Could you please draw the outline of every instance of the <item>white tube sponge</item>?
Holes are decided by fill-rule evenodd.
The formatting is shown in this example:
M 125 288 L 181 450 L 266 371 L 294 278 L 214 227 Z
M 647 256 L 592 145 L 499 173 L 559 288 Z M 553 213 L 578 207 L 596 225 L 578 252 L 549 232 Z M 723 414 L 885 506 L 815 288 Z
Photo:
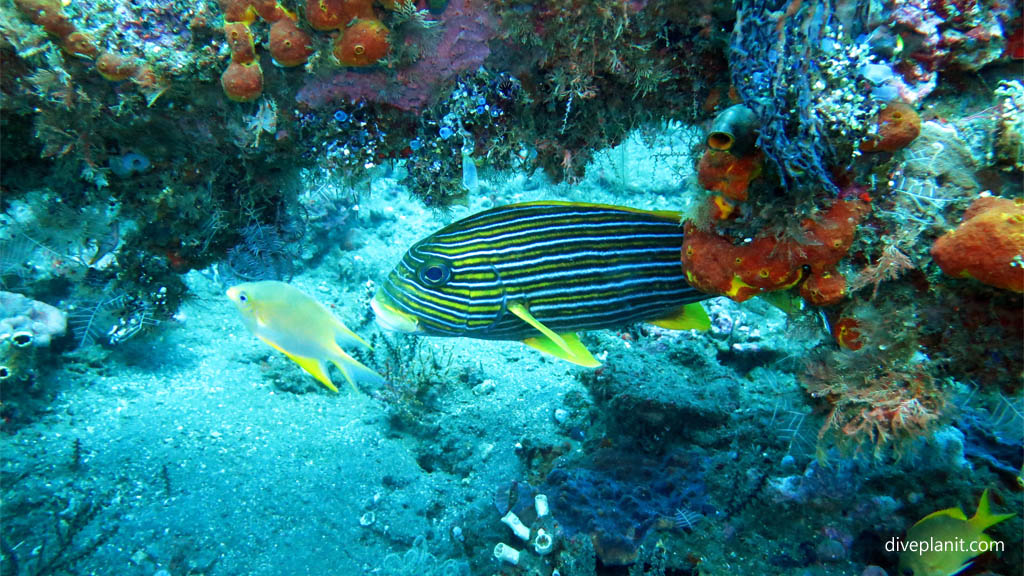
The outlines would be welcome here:
M 551 552 L 554 547 L 554 539 L 551 534 L 542 529 L 539 528 L 533 541 L 533 546 L 536 553 L 543 556 Z
M 498 542 L 493 551 L 494 557 L 503 562 L 513 565 L 518 565 L 520 555 L 519 551 L 503 543 Z
M 511 528 L 514 534 L 523 541 L 528 541 L 530 536 L 530 529 L 524 525 L 517 515 L 514 512 L 510 511 L 500 520 Z
M 549 514 L 548 498 L 543 494 L 537 494 L 535 497 L 535 507 L 538 518 L 543 518 Z
M 62 311 L 45 303 L 36 301 L 17 293 L 0 291 L 0 342 L 9 338 L 18 346 L 48 346 L 53 337 L 63 335 L 66 330 L 66 316 Z

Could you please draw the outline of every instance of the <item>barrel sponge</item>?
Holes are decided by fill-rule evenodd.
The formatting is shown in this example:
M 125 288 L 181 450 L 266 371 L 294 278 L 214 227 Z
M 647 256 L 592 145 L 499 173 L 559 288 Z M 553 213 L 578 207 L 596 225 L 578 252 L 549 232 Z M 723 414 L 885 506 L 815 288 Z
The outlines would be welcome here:
M 369 20 L 360 19 L 353 22 L 336 41 L 333 51 L 334 56 L 341 65 L 359 67 L 374 65 L 390 51 L 389 30 L 382 22 L 376 19 Z
M 308 34 L 297 27 L 294 21 L 288 18 L 282 18 L 271 24 L 269 36 L 270 53 L 275 63 L 281 66 L 290 67 L 305 64 L 313 51 L 311 39 Z
M 229 99 L 238 102 L 249 102 L 255 100 L 262 94 L 263 86 L 263 75 L 258 60 L 246 63 L 231 62 L 221 77 L 222 88 Z
M 293 21 L 297 19 L 296 15 L 288 10 L 276 0 L 252 0 L 252 7 L 259 17 L 269 23 L 274 23 L 282 19 L 289 19 Z
M 219 3 L 224 13 L 224 18 L 225 22 L 241 22 L 252 23 L 256 17 L 256 11 L 253 5 L 253 0 L 219 0 Z
M 63 39 L 75 31 L 75 28 L 63 12 L 63 8 L 60 0 L 15 0 L 14 5 L 34 23 L 41 26 L 50 34 Z
M 861 142 L 860 151 L 871 152 L 880 151 L 893 152 L 904 148 L 917 138 L 921 129 L 921 120 L 914 108 L 902 102 L 889 102 L 876 116 L 877 133 Z
M 95 63 L 96 70 L 106 79 L 110 81 L 122 81 L 134 77 L 138 70 L 138 66 L 130 59 L 124 57 L 116 52 L 105 51 L 98 56 Z
M 249 23 L 240 21 L 238 22 L 226 22 L 224 26 L 225 39 L 230 49 L 232 62 L 243 64 L 253 62 L 256 58 L 254 39 Z
M 15 346 L 48 346 L 53 338 L 65 334 L 67 325 L 66 315 L 60 310 L 48 304 L 34 300 L 18 293 L 0 291 L 0 343 L 11 339 Z
M 355 19 L 376 19 L 372 0 L 308 0 L 306 4 L 306 17 L 311 27 L 316 30 L 325 31 L 342 29 Z
M 931 256 L 945 274 L 955 277 L 970 278 L 995 287 L 1020 293 L 1024 291 L 1024 198 L 1011 199 L 996 197 L 981 197 L 974 201 L 964 214 L 962 223 L 956 228 L 937 239 L 931 249 Z
M 99 49 L 88 35 L 79 31 L 74 31 L 61 40 L 61 47 L 67 54 L 89 58 L 95 58 L 99 53 Z

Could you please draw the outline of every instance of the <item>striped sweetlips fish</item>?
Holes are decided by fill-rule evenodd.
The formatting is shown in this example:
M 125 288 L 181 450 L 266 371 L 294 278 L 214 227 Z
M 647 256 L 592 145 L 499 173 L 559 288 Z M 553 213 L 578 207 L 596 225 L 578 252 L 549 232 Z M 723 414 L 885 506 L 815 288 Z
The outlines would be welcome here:
M 435 336 L 457 336 L 495 340 L 519 340 L 545 353 L 589 368 L 600 364 L 580 342 L 575 332 L 619 327 L 642 320 L 669 329 L 708 329 L 710 319 L 697 302 L 710 297 L 687 284 L 680 256 L 684 236 L 678 212 L 650 211 L 607 205 L 544 201 L 496 207 L 455 222 L 413 245 L 378 290 L 371 304 L 378 322 L 384 329 Z

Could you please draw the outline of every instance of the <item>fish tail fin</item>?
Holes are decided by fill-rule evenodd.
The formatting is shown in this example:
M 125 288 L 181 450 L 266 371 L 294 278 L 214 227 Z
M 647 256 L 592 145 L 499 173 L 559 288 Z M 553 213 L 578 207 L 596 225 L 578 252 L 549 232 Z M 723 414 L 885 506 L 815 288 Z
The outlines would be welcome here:
M 1014 516 L 1014 513 L 1000 514 L 992 514 L 988 496 L 989 490 L 986 488 L 981 496 L 976 513 L 968 522 L 979 531 L 984 531 L 985 529 Z
M 342 322 L 334 317 L 334 323 L 335 341 L 340 347 L 355 346 L 360 346 L 368 350 L 372 350 L 372 347 L 363 339 L 358 335 L 352 331 Z
M 362 384 L 379 385 L 383 384 L 385 380 L 381 375 L 353 358 L 342 350 L 338 350 L 335 357 L 330 359 L 335 365 L 340 370 L 355 392 L 360 392 L 357 382 Z

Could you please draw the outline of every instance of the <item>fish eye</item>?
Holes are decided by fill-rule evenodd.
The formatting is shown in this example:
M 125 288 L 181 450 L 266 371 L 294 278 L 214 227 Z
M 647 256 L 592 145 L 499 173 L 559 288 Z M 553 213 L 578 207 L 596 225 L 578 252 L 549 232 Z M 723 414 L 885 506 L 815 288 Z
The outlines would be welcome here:
M 428 262 L 419 270 L 419 278 L 425 284 L 431 286 L 439 286 L 443 285 L 449 281 L 451 277 L 451 270 L 449 266 L 440 262 Z
M 238 297 L 240 302 L 244 303 L 248 301 L 248 299 L 245 293 L 243 291 L 241 294 L 240 292 Z

